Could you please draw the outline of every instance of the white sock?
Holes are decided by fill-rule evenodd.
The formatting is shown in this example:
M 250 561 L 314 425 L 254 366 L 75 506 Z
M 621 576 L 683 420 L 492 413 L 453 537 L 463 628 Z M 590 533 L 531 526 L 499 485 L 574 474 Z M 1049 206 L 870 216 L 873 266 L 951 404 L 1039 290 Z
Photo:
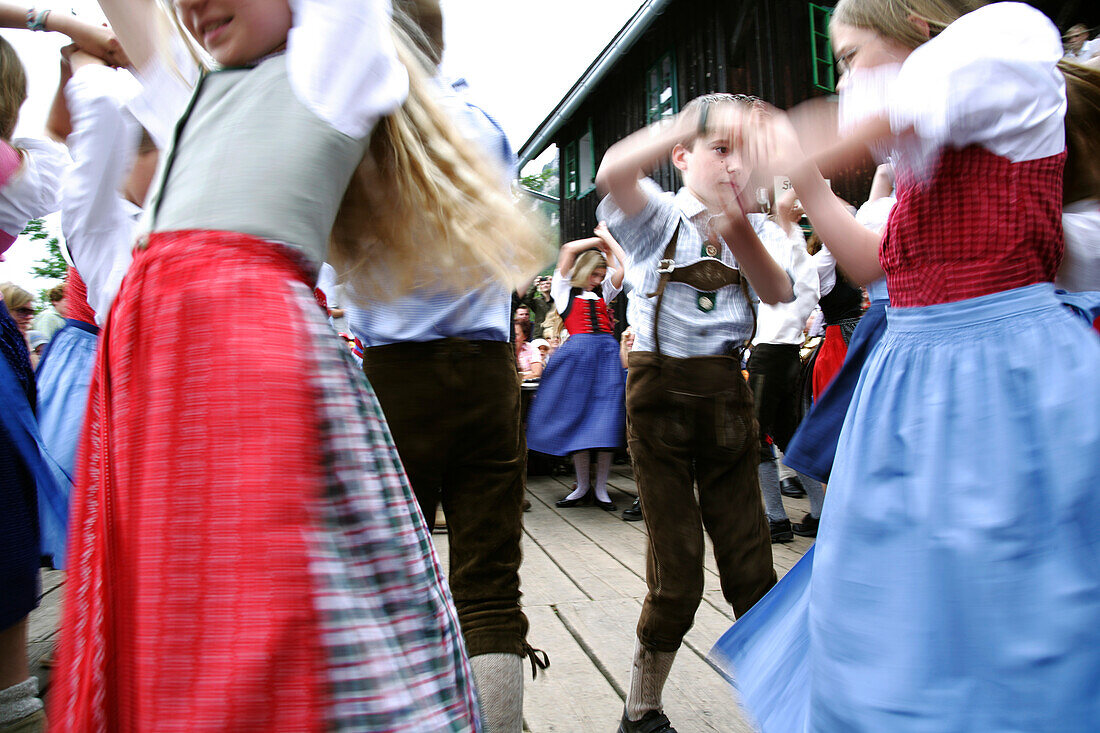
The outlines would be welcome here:
M 470 660 L 480 701 L 482 721 L 485 733 L 521 733 L 523 724 L 522 712 L 523 702 L 523 657 L 514 654 L 490 653 L 474 656 Z
M 662 691 L 672 665 L 676 652 L 661 652 L 643 647 L 640 641 L 636 641 L 635 654 L 632 667 L 630 684 L 625 707 L 627 718 L 631 720 L 639 720 L 650 710 L 662 711 Z
M 590 453 L 586 450 L 573 453 L 573 461 L 576 474 L 577 488 L 565 498 L 568 500 L 574 500 L 584 497 L 589 490 Z
M 43 704 L 38 695 L 38 680 L 35 676 L 0 691 L 0 725 L 7 725 L 28 717 L 43 709 Z
M 613 453 L 610 451 L 599 451 L 597 454 L 597 469 L 595 490 L 596 494 L 596 499 L 603 502 L 609 502 L 610 500 L 606 487 L 609 476 Z

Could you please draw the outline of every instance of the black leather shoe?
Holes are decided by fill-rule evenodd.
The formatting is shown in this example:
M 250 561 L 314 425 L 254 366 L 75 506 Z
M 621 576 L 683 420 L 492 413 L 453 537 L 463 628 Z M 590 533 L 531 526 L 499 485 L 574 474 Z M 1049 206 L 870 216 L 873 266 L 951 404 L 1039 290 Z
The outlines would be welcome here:
M 613 512 L 617 510 L 617 506 L 611 501 L 604 502 L 597 499 L 594 500 L 595 505 L 604 510 L 609 512 Z
M 631 506 L 622 513 L 621 518 L 625 521 L 641 521 L 643 517 L 639 499 L 635 499 Z
M 804 515 L 801 523 L 792 523 L 792 530 L 794 534 L 805 537 L 816 537 L 818 532 L 820 518 L 815 518 L 808 513 Z
M 676 733 L 666 715 L 655 710 L 649 710 L 640 720 L 634 721 L 629 720 L 624 711 L 617 733 Z
M 795 477 L 784 478 L 780 483 L 780 493 L 784 496 L 794 498 L 806 497 L 806 492 L 799 479 Z
M 771 543 L 784 543 L 793 541 L 794 537 L 791 523 L 788 518 L 783 520 L 769 520 L 771 539 Z
M 586 493 L 585 495 L 575 499 L 564 498 L 556 502 L 555 505 L 560 508 L 567 508 L 577 506 L 587 501 L 589 497 Z

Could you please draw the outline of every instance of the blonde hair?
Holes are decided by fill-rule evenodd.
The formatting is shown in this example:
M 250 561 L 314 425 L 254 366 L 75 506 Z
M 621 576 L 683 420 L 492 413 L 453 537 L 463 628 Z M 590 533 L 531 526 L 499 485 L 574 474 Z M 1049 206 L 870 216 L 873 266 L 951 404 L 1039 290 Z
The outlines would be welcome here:
M 607 260 L 599 250 L 591 249 L 583 252 L 577 257 L 573 267 L 570 281 L 571 287 L 586 288 L 588 283 L 588 279 L 595 270 L 601 267 L 607 268 Z
M 14 318 L 16 309 L 30 306 L 33 302 L 33 296 L 30 292 L 11 282 L 0 283 L 0 294 L 9 313 Z
M 401 107 L 380 120 L 372 131 L 368 151 L 349 183 L 330 235 L 328 260 L 361 299 L 390 299 L 424 286 L 461 293 L 495 280 L 515 290 L 554 257 L 550 242 L 540 234 L 534 222 L 513 203 L 501 169 L 488 161 L 484 152 L 475 149 L 435 100 L 431 79 L 435 68 L 420 49 L 426 44 L 423 32 L 403 13 L 394 8 L 391 30 L 398 60 L 408 69 L 409 94 Z M 194 44 L 172 11 L 173 27 Z
M 1065 166 L 1063 196 L 1064 204 L 1087 198 L 1100 197 L 1100 70 L 1062 59 L 1057 66 L 1065 77 L 1068 106 L 1066 116 L 1067 161 Z M 980 0 L 840 0 L 833 13 L 831 22 L 867 29 L 914 49 L 928 40 L 910 19 L 915 17 L 927 23 L 932 38 L 959 17 L 986 4 Z
M 542 322 L 542 334 L 544 338 L 559 338 L 564 327 L 564 322 L 557 310 L 553 309 L 547 313 Z
M 25 69 L 16 51 L 8 41 L 0 37 L 0 138 L 6 141 L 11 141 L 19 116 L 20 109 L 27 97 L 27 85 Z
M 984 5 L 984 0 L 839 0 L 833 12 L 830 24 L 839 23 L 850 26 L 872 30 L 880 35 L 898 42 L 910 49 L 914 49 L 939 33 L 951 23 L 963 15 Z M 928 24 L 930 36 L 923 35 L 920 29 L 912 21 L 913 17 Z

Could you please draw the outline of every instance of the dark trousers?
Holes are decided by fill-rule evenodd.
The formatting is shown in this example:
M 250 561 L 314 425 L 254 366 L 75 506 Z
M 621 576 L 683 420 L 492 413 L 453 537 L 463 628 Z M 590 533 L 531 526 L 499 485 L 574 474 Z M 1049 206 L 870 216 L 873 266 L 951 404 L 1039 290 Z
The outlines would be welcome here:
M 797 427 L 799 394 L 801 371 L 800 347 L 796 345 L 763 343 L 755 346 L 748 361 L 749 383 L 753 396 L 762 446 L 769 435 L 776 446 L 785 451 Z M 768 460 L 774 458 L 769 445 L 766 450 Z
M 704 528 L 713 542 L 723 595 L 740 617 L 775 584 L 769 531 L 762 505 L 757 473 L 759 459 L 757 430 L 752 398 L 736 360 L 730 357 L 668 358 L 645 352 L 630 353 L 626 396 L 628 440 L 648 535 L 647 572 L 648 591 L 637 627 L 638 638 L 644 646 L 660 651 L 675 652 L 692 623 L 703 593 Z
M 365 349 L 364 370 L 380 401 L 401 459 L 428 526 L 434 527 L 436 508 L 441 501 L 446 516 L 450 551 L 449 583 L 469 654 L 504 653 L 524 655 L 528 622 L 520 607 L 519 577 L 525 445 L 520 426 L 520 391 L 514 356 L 509 343 L 444 339 L 430 342 L 396 344 Z

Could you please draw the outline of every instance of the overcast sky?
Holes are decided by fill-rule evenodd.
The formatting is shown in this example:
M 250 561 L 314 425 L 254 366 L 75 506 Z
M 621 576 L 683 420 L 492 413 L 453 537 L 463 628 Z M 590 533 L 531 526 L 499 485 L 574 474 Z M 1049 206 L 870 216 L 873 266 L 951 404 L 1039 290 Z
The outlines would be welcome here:
M 463 77 L 469 82 L 471 97 L 499 120 L 517 150 L 638 7 L 643 0 L 555 0 L 551 2 L 528 0 L 443 0 L 446 46 L 443 71 L 451 77 Z M 29 98 L 22 111 L 17 136 L 40 136 L 57 81 L 59 50 L 66 40 L 58 34 L 0 30 L 15 47 L 28 70 Z M 28 275 L 31 263 L 42 254 L 22 239 L 5 254 L 6 262 L 0 262 L 0 281 L 11 280 L 35 290 L 42 286 Z M 103 20 L 97 4 L 91 0 L 69 0 L 68 4 L 82 17 Z M 55 232 L 61 227 L 50 219 Z

